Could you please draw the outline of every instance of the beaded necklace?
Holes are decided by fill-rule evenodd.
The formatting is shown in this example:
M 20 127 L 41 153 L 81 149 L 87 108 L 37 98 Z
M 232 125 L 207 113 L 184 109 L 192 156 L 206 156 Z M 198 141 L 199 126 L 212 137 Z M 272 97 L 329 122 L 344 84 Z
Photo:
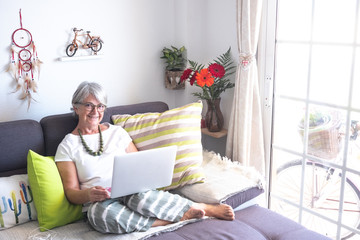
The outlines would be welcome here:
M 81 142 L 85 149 L 87 153 L 88 153 L 93 156 L 100 156 L 103 152 L 103 141 L 101 129 L 99 124 L 98 128 L 100 139 L 99 138 L 100 145 L 99 150 L 96 152 L 92 151 L 86 143 L 85 140 L 84 140 L 82 135 L 80 129 L 78 129 L 79 137 L 80 135 Z

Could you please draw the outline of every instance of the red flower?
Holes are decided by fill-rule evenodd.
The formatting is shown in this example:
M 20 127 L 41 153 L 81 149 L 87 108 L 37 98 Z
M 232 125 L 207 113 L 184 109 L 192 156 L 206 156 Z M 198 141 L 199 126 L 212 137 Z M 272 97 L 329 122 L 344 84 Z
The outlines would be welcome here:
M 198 72 L 196 75 L 197 84 L 201 87 L 204 87 L 205 83 L 209 88 L 214 83 L 214 79 L 213 77 L 207 68 L 205 68 L 201 70 L 199 74 Z
M 210 72 L 214 77 L 221 78 L 225 75 L 225 70 L 223 66 L 219 64 L 215 63 L 214 63 L 209 66 L 209 70 Z
M 195 71 L 193 75 L 191 76 L 190 81 L 190 85 L 192 86 L 196 80 L 196 76 L 198 73 L 198 71 Z
M 181 79 L 181 83 L 182 82 L 186 80 L 191 76 L 189 75 L 193 72 L 192 71 L 191 69 L 188 69 L 184 70 L 184 71 L 180 79 Z

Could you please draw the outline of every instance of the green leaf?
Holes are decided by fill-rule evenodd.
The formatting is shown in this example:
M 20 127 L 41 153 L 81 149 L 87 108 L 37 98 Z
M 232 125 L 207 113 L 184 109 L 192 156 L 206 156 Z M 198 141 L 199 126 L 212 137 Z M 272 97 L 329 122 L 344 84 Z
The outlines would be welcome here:
M 179 49 L 177 47 L 173 46 L 171 46 L 171 48 L 164 47 L 162 51 L 163 52 L 163 56 L 159 57 L 162 59 L 166 59 L 166 69 L 175 71 L 176 70 L 184 70 L 186 66 L 187 61 L 185 51 L 186 50 L 184 46 Z

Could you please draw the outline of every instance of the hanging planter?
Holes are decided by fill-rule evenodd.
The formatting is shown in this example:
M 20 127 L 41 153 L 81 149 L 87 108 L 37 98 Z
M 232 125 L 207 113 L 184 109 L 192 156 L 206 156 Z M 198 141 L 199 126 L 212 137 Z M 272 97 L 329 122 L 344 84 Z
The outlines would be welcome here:
M 180 89 L 184 89 L 185 87 L 185 82 L 182 82 L 180 79 L 183 73 L 183 71 L 166 71 L 165 74 L 165 86 L 167 89 L 171 89 L 175 90 Z
M 187 59 L 186 58 L 186 50 L 184 46 L 180 48 L 179 49 L 173 46 L 172 45 L 170 49 L 165 47 L 162 51 L 163 55 L 161 58 L 166 60 L 165 83 L 165 87 L 168 89 L 176 90 L 185 88 L 185 83 L 180 80 L 180 76 L 181 77 L 186 66 Z

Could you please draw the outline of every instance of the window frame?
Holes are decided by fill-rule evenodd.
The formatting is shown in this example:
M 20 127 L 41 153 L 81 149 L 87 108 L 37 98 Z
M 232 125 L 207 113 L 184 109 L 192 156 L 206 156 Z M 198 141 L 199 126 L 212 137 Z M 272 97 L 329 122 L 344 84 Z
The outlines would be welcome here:
M 266 195 L 267 206 L 270 208 L 272 193 L 272 184 L 271 180 L 272 164 L 272 153 L 274 147 L 286 151 L 286 149 L 272 145 L 273 138 L 274 112 L 274 107 L 277 97 L 287 98 L 291 99 L 291 97 L 285 96 L 275 96 L 274 92 L 276 61 L 276 40 L 278 1 L 276 0 L 263 1 L 263 14 L 262 18 L 257 57 L 258 61 L 260 92 L 262 98 L 263 128 L 264 132 L 266 171 L 267 186 Z M 348 228 L 341 224 L 342 213 L 341 210 L 337 221 L 325 219 L 337 225 L 337 235 L 336 239 L 340 239 L 341 228 Z M 347 120 L 350 119 L 350 112 L 355 110 L 348 105 L 346 108 L 330 104 L 319 103 L 325 106 L 336 107 L 341 109 L 347 111 Z M 354 173 L 358 174 L 358 172 L 351 168 L 329 163 L 329 164 L 339 168 L 341 168 L 343 176 L 346 176 L 346 172 Z M 295 206 L 300 208 L 299 221 L 300 224 L 302 220 L 302 211 L 308 211 L 310 210 L 303 207 L 301 201 L 299 206 Z M 356 22 L 359 23 L 359 0 L 357 1 Z M 355 62 L 355 57 L 352 58 L 352 75 L 354 74 Z M 305 104 L 308 105 L 314 103 L 314 101 L 309 100 L 309 96 L 308 94 Z M 349 130 L 350 120 L 348 120 L 347 123 L 346 129 Z M 313 214 L 323 218 L 325 218 L 315 212 L 310 211 Z M 344 198 L 344 192 L 342 191 L 340 199 Z M 340 201 L 340 209 L 343 209 L 343 203 Z M 351 77 L 350 89 L 352 84 L 354 76 Z M 358 228 L 355 233 L 360 235 L 360 231 Z M 342 186 L 344 186 L 345 178 L 342 181 Z M 301 193 L 301 199 L 303 199 L 303 193 Z M 347 149 L 347 142 L 344 147 Z M 360 44 L 358 44 L 357 48 L 360 48 Z M 358 33 L 354 32 L 356 36 Z M 302 180 L 302 187 L 304 183 Z M 312 0 L 313 4 L 315 0 Z M 349 97 L 351 99 L 351 93 Z

